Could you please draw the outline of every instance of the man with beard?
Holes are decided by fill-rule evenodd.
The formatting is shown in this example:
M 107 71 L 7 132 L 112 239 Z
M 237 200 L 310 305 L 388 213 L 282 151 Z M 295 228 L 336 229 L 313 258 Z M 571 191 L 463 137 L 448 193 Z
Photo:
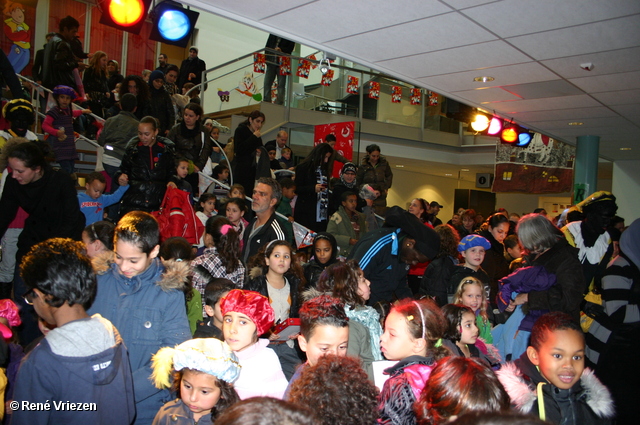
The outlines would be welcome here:
M 426 261 L 430 258 L 435 258 L 439 251 L 440 240 L 434 230 L 421 223 L 418 218 L 399 207 L 395 206 L 390 208 L 386 216 L 384 227 L 368 233 L 355 244 L 348 258 L 357 260 L 366 277 L 371 283 L 371 296 L 367 304 L 372 305 L 379 301 L 390 301 L 412 297 L 412 293 L 407 283 L 407 274 L 410 265 Z

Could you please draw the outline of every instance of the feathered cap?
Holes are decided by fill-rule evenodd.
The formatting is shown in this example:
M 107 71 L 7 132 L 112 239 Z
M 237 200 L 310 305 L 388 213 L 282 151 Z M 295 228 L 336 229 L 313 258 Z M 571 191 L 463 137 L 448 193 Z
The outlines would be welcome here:
M 220 305 L 221 311 L 223 315 L 229 312 L 237 312 L 245 315 L 253 321 L 256 326 L 258 336 L 262 335 L 272 327 L 274 323 L 275 315 L 274 311 L 269 302 L 268 298 L 262 295 L 257 292 L 237 289 L 229 292 L 226 296 L 222 298 Z
M 582 212 L 585 212 L 585 209 L 589 209 L 591 207 L 601 203 L 609 203 L 615 205 L 616 203 L 616 198 L 611 192 L 603 191 L 598 191 L 585 198 L 583 201 L 576 205 L 577 209 Z
M 179 371 L 185 368 L 202 372 L 214 376 L 218 379 L 230 383 L 234 382 L 239 376 L 241 367 L 236 356 L 227 344 L 215 338 L 200 338 L 187 341 L 173 348 L 169 347 L 162 347 L 152 358 L 152 373 L 151 378 L 157 388 L 161 389 L 170 387 L 171 370 Z
M 8 299 L 2 299 L 0 302 L 0 317 L 4 318 L 8 321 L 9 327 L 0 322 L 0 332 L 3 338 L 8 339 L 12 337 L 13 333 L 10 327 L 13 327 L 21 325 L 21 321 L 18 308 L 12 300 Z
M 54 87 L 53 92 L 54 95 L 67 95 L 71 97 L 71 99 L 75 99 L 79 96 L 78 95 L 74 89 L 68 86 L 63 85 L 59 85 Z
M 6 103 L 2 109 L 2 115 L 7 119 L 11 120 L 9 116 L 14 112 L 19 111 L 17 110 L 23 109 L 30 114 L 34 114 L 34 109 L 32 104 L 28 100 L 19 98 L 20 99 L 14 99 Z

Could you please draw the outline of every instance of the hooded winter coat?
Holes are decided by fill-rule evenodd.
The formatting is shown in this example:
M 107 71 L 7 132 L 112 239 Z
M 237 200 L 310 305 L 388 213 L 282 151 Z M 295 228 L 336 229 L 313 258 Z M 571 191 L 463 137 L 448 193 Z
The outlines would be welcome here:
M 158 258 L 154 259 L 147 269 L 130 279 L 121 274 L 118 267 L 113 261 L 113 257 L 103 256 L 94 260 L 94 268 L 98 276 L 98 288 L 96 298 L 88 314 L 98 313 L 112 322 L 121 332 L 122 338 L 129 351 L 129 359 L 133 373 L 135 397 L 137 413 L 135 424 L 147 424 L 151 422 L 162 405 L 171 399 L 170 391 L 157 389 L 150 380 L 151 372 L 151 355 L 163 347 L 173 347 L 191 338 L 191 333 L 187 317 L 183 290 L 187 277 L 187 268 L 165 268 Z
M 112 424 L 128 425 L 133 421 L 136 411 L 135 406 L 132 373 L 124 343 L 117 330 L 110 321 L 97 315 L 90 318 L 73 321 L 51 331 L 29 354 L 24 360 L 19 370 L 13 399 L 28 401 L 32 403 L 48 403 L 51 408 L 47 410 L 14 409 L 11 424 Z M 67 406 L 68 401 L 81 408 L 73 411 Z
M 539 416 L 539 401 L 536 389 L 539 383 L 543 383 L 542 388 L 546 418 L 541 418 L 553 424 L 572 425 L 605 425 L 610 423 L 614 413 L 613 401 L 608 390 L 588 368 L 584 369 L 579 381 L 571 388 L 567 390 L 559 389 L 545 379 L 531 362 L 525 352 L 514 362 L 505 364 L 496 374 L 511 400 L 513 406 L 521 413 Z
M 372 165 L 369 161 L 369 155 L 366 155 L 362 160 L 357 173 L 357 179 L 358 186 L 375 183 L 381 185 L 381 192 L 379 197 L 374 201 L 374 205 L 377 214 L 383 215 L 387 197 L 386 191 L 392 187 L 393 175 L 390 165 L 384 156 L 380 156 L 378 163 L 376 165 Z

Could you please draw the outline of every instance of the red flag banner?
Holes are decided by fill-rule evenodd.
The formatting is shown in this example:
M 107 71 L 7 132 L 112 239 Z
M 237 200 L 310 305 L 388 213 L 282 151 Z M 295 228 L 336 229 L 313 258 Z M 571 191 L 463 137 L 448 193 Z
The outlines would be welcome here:
M 391 86 L 391 99 L 393 103 L 400 103 L 402 98 L 402 87 L 398 86 Z
M 302 59 L 299 63 L 296 76 L 307 79 L 309 75 L 311 64 L 309 61 Z
M 256 73 L 265 73 L 266 69 L 266 59 L 265 54 L 261 53 L 254 53 L 253 57 L 254 71 Z
M 334 71 L 333 69 L 329 69 L 322 77 L 321 81 L 321 85 L 326 86 L 330 86 L 333 80 L 334 76 Z
M 421 101 L 421 89 L 417 88 L 413 88 L 412 90 L 411 88 L 411 96 L 410 101 L 411 105 L 420 105 Z
M 358 93 L 359 83 L 359 78 L 354 76 L 349 75 L 348 78 L 348 82 L 346 90 L 348 94 L 356 94 Z
M 438 104 L 438 94 L 434 92 L 430 91 L 428 93 L 429 102 L 429 106 L 437 106 Z
M 288 76 L 291 75 L 291 58 L 287 56 L 279 56 L 279 74 L 284 76 Z
M 380 83 L 378 82 L 371 81 L 369 84 L 369 98 L 374 99 L 379 99 L 380 91 Z
M 572 188 L 573 176 L 573 169 L 575 158 L 575 147 L 536 133 L 528 146 L 523 148 L 508 144 L 497 142 L 495 166 L 495 176 L 492 188 L 494 193 L 507 192 L 517 192 L 538 194 L 570 192 Z
M 335 150 L 347 159 L 352 160 L 353 156 L 354 132 L 355 126 L 355 122 L 351 121 L 352 122 L 345 122 L 314 126 L 314 146 L 324 142 L 325 138 L 328 134 L 333 134 L 336 138 Z M 338 177 L 343 164 L 337 161 L 335 161 L 333 169 L 333 177 Z

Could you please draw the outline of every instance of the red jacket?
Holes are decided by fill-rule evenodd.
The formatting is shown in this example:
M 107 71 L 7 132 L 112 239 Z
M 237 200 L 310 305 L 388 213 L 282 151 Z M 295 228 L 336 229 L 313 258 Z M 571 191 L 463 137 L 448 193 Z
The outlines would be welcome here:
M 203 224 L 196 216 L 193 208 L 190 202 L 190 194 L 182 190 L 168 187 L 165 194 L 160 210 L 152 213 L 157 219 L 160 225 L 161 241 L 162 242 L 171 237 L 183 237 L 190 243 L 194 245 L 198 244 L 205 230 Z

